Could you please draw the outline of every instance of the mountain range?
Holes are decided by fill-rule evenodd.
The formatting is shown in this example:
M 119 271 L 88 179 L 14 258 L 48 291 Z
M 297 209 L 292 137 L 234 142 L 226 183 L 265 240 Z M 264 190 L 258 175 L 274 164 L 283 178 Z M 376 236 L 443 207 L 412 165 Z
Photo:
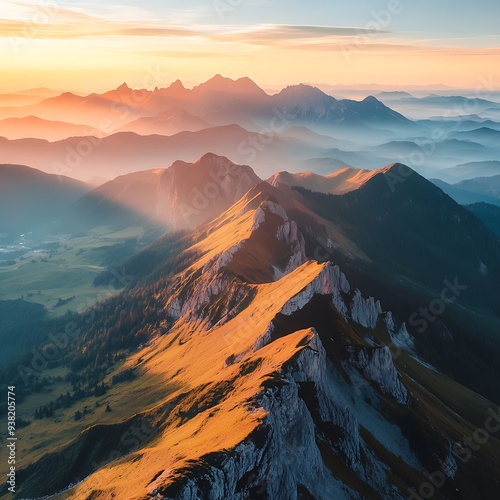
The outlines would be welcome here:
M 194 131 L 207 124 L 216 125 L 237 124 L 250 130 L 283 128 L 283 124 L 305 125 L 320 130 L 334 129 L 343 134 L 350 127 L 366 127 L 366 131 L 375 134 L 376 130 L 383 131 L 389 128 L 397 132 L 404 128 L 419 129 L 412 122 L 371 96 L 361 101 L 338 100 L 315 87 L 304 85 L 291 86 L 274 95 L 267 94 L 248 78 L 233 80 L 217 75 L 210 80 L 191 89 L 186 89 L 179 80 L 165 88 L 157 88 L 153 91 L 143 89 L 135 90 L 124 84 L 112 91 L 84 96 L 67 93 L 50 97 L 34 105 L 0 108 L 0 117 L 5 118 L 34 116 L 47 120 L 63 120 L 69 123 L 81 123 L 99 130 L 105 135 L 122 130 L 169 135 L 186 130 Z
M 284 167 L 296 172 L 311 171 L 319 174 L 331 172 L 333 166 L 375 169 L 395 161 L 410 165 L 421 174 L 447 182 L 453 180 L 458 164 L 483 162 L 493 164 L 498 158 L 499 122 L 479 116 L 444 116 L 413 121 L 389 107 L 376 97 L 368 96 L 360 100 L 338 99 L 313 86 L 302 84 L 286 87 L 274 94 L 268 94 L 248 78 L 233 79 L 217 76 L 190 89 L 178 80 L 166 87 L 151 90 L 131 88 L 125 83 L 113 90 L 99 94 L 79 95 L 67 92 L 57 95 L 40 90 L 39 100 L 32 104 L 0 107 L 0 162 L 26 164 L 46 172 L 70 176 L 94 184 L 140 170 L 166 168 L 177 159 L 192 163 L 208 151 L 231 158 L 239 164 L 251 164 L 262 178 L 267 178 Z M 383 93 L 377 96 L 393 106 L 409 100 L 420 105 L 437 102 L 447 106 L 474 106 L 477 100 L 450 96 L 410 97 L 399 94 Z
M 274 166 L 285 159 L 295 164 L 302 159 L 308 158 L 308 152 L 317 152 L 316 148 L 305 147 L 291 139 L 283 139 L 279 136 L 273 136 L 271 142 L 268 136 L 248 131 L 237 125 L 216 126 L 195 132 L 181 132 L 172 136 L 150 135 L 143 136 L 132 132 L 123 132 L 100 138 L 92 136 L 76 137 L 54 142 L 36 139 L 21 139 L 10 141 L 0 138 L 0 156 L 7 164 L 16 160 L 52 174 L 67 175 L 85 181 L 98 177 L 111 179 L 118 176 L 142 170 L 165 168 L 178 159 L 189 162 L 195 161 L 208 151 L 233 158 L 240 163 L 256 163 L 262 173 L 274 172 Z
M 461 204 L 468 204 L 484 202 L 495 205 L 500 205 L 500 175 L 494 175 L 490 177 L 476 177 L 458 182 L 459 183 L 449 184 L 441 180 L 433 179 L 432 181 L 444 191 Z
M 266 92 L 249 78 L 232 79 L 218 76 L 188 89 L 178 80 L 163 88 L 132 89 L 125 83 L 110 91 L 87 95 L 38 89 L 0 96 L 0 335 L 2 345 L 0 379 L 5 386 L 15 385 L 20 449 L 16 460 L 17 498 L 90 499 L 304 499 L 427 498 L 446 499 L 495 498 L 500 487 L 499 391 L 500 327 L 500 177 L 499 162 L 500 104 L 438 87 L 434 96 L 414 87 L 407 92 L 377 92 L 301 84 Z M 7 483 L 1 484 L 0 497 L 7 496 Z

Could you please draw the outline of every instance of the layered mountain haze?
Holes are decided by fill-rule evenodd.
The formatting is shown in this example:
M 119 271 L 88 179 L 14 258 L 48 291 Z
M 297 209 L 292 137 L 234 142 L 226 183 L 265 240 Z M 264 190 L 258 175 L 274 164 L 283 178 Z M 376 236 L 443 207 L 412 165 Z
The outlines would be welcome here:
M 268 0 L 112 1 L 5 1 L 0 4 L 1 75 L 0 90 L 0 383 L 5 392 L 0 405 L 2 454 L 0 500 L 497 500 L 500 489 L 500 40 L 500 1 L 289 2 Z
M 495 205 L 500 205 L 500 175 L 493 175 L 489 177 L 478 176 L 472 179 L 468 179 L 452 184 L 447 183 L 438 179 L 432 179 L 433 182 L 445 192 L 459 203 L 464 204 L 478 203 L 483 202 Z
M 216 75 L 212 79 L 188 89 L 178 80 L 166 87 L 157 87 L 152 90 L 131 88 L 125 83 L 115 89 L 101 94 L 77 95 L 68 92 L 47 98 L 33 105 L 0 107 L 0 134 L 9 139 L 18 139 L 22 142 L 1 142 L 0 159 L 3 163 L 24 163 L 48 172 L 74 176 L 86 182 L 93 177 L 111 178 L 140 170 L 164 168 L 178 159 L 192 162 L 208 151 L 229 157 L 238 163 L 251 163 L 261 177 L 268 177 L 285 167 L 296 172 L 310 169 L 317 173 L 325 173 L 324 165 L 340 165 L 361 168 L 376 168 L 397 160 L 410 164 L 421 173 L 447 181 L 454 167 L 465 162 L 495 162 L 499 152 L 495 134 L 500 128 L 498 122 L 478 116 L 477 120 L 427 118 L 420 121 L 412 121 L 371 95 L 360 100 L 338 99 L 311 85 L 301 84 L 287 87 L 274 94 L 268 94 L 248 78 L 232 79 Z M 35 141 L 26 142 L 29 137 L 57 141 L 53 146 Z M 405 98 L 396 97 L 386 102 L 399 104 Z M 122 134 L 136 133 L 140 138 Z
M 383 130 L 389 128 L 397 130 L 406 127 L 418 129 L 412 122 L 371 96 L 359 102 L 351 100 L 337 100 L 315 87 L 303 84 L 286 88 L 274 95 L 267 94 L 248 78 L 233 80 L 217 75 L 210 80 L 191 89 L 186 89 L 179 80 L 165 88 L 157 88 L 153 91 L 143 89 L 135 90 L 124 84 L 112 91 L 84 96 L 67 93 L 48 98 L 36 105 L 0 108 L 0 117 L 14 116 L 23 117 L 34 115 L 44 119 L 83 123 L 99 129 L 106 134 L 117 130 L 128 122 L 142 118 L 157 118 L 175 109 L 216 125 L 238 124 L 246 128 L 269 127 L 270 120 L 289 121 L 296 124 L 316 126 L 325 130 L 330 126 L 365 126 Z
M 212 125 L 200 118 L 185 111 L 173 109 L 153 117 L 146 117 L 140 118 L 119 128 L 120 133 L 123 131 L 134 132 L 141 135 L 172 135 L 184 131 L 188 131 L 195 132 L 203 129 L 208 128 Z
M 286 159 L 295 164 L 302 158 L 306 159 L 308 148 L 291 144 L 277 136 L 270 141 L 268 136 L 248 131 L 237 125 L 229 125 L 209 128 L 194 132 L 181 132 L 172 136 L 150 135 L 143 136 L 130 132 L 122 132 L 106 137 L 75 137 L 55 142 L 32 139 L 22 139 L 11 141 L 0 138 L 0 157 L 12 162 L 15 157 L 45 172 L 72 176 L 83 180 L 106 176 L 113 177 L 142 170 L 164 168 L 180 158 L 191 163 L 209 151 L 232 158 L 239 163 L 255 162 L 263 174 L 273 172 L 273 166 Z
M 340 147 L 349 148 L 354 147 L 354 143 L 345 140 L 333 138 L 333 137 L 316 133 L 306 127 L 300 126 L 292 126 L 280 133 L 280 136 L 287 139 L 294 139 L 304 144 L 310 144 L 320 148 L 331 148 Z
M 382 93 L 377 96 L 384 102 L 408 116 L 420 119 L 436 116 L 457 117 L 463 119 L 464 115 L 471 115 L 474 113 L 479 118 L 494 118 L 497 122 L 500 115 L 500 103 L 477 97 L 460 96 L 438 95 L 429 95 L 418 98 L 407 94 L 399 93 Z M 476 92 L 476 95 L 481 94 L 481 92 Z
M 100 133 L 98 130 L 85 125 L 78 125 L 69 123 L 50 121 L 38 118 L 34 116 L 29 116 L 25 118 L 8 118 L 0 121 L 0 136 L 13 140 L 16 139 L 22 139 L 28 137 L 36 139 L 44 139 L 51 142 L 65 139 L 74 136 L 80 136 L 93 135 L 98 137 Z
M 458 165 L 444 172 L 446 176 L 442 179 L 449 182 L 459 182 L 462 180 L 472 179 L 478 177 L 490 177 L 498 174 L 500 170 L 500 161 L 485 161 L 483 162 L 472 162 Z
M 498 144 L 500 140 L 500 131 L 489 128 L 485 126 L 482 127 L 465 132 L 465 131 L 456 132 L 451 136 L 459 140 L 463 138 L 467 140 L 473 140 L 479 143 L 486 145 L 490 145 L 494 146 Z
M 142 171 L 120 176 L 97 187 L 79 199 L 71 206 L 66 214 L 65 221 L 66 226 L 73 226 L 87 229 L 98 226 L 110 226 L 116 229 L 149 223 L 155 223 L 164 228 L 169 227 L 159 216 L 157 206 L 159 202 L 159 186 L 161 177 L 166 169 L 155 169 Z
M 0 94 L 0 105 L 3 107 L 9 107 L 24 106 L 36 104 L 49 97 L 60 95 L 60 92 L 45 88 L 37 88 L 35 89 L 30 89 L 23 91 L 18 91 L 5 94 Z

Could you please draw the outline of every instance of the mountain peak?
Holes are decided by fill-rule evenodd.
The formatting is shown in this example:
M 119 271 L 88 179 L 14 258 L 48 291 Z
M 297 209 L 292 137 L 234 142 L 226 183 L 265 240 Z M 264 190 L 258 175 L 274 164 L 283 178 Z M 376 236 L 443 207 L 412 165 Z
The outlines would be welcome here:
M 185 88 L 181 80 L 179 79 L 176 80 L 176 81 L 171 84 L 168 88 L 172 90 L 185 90 Z
M 226 157 L 211 153 L 207 153 L 193 163 L 177 160 L 163 173 L 160 188 L 162 195 L 160 210 L 170 225 L 177 228 L 193 228 L 218 216 L 244 195 L 249 189 L 262 181 L 248 165 L 236 165 Z
M 248 94 L 267 95 L 259 86 L 248 77 L 243 77 L 236 80 L 225 77 L 217 73 L 214 77 L 196 87 L 199 90 L 207 89 L 206 90 L 230 92 L 240 94 Z
M 281 105 L 288 107 L 295 107 L 299 106 L 304 109 L 309 109 L 313 108 L 320 112 L 333 106 L 337 102 L 335 98 L 326 94 L 318 88 L 313 86 L 301 83 L 297 85 L 288 86 L 278 93 L 275 97 Z
M 404 98 L 408 97 L 412 98 L 415 97 L 411 94 L 407 92 L 403 91 L 383 91 L 377 94 L 378 97 L 404 97 Z
M 264 90 L 263 90 L 251 79 L 247 77 L 243 77 L 238 79 L 235 83 L 240 89 L 245 90 L 249 92 L 255 92 L 261 94 L 265 94 Z
M 383 102 L 379 100 L 375 97 L 371 95 L 369 95 L 361 101 L 361 104 L 372 109 L 380 110 L 388 108 L 387 107 Z
M 145 89 L 133 89 L 125 82 L 113 90 L 111 90 L 102 94 L 95 94 L 108 99 L 117 99 L 122 101 L 127 102 L 132 99 L 137 95 L 142 95 L 142 93 L 150 94 L 151 92 Z
M 129 85 L 125 82 L 120 85 L 120 86 L 115 89 L 115 91 L 126 91 L 133 90 L 128 86 Z
M 380 169 L 379 172 L 383 174 L 388 173 L 396 174 L 405 176 L 409 176 L 416 172 L 408 166 L 402 163 L 396 162 L 397 163 L 390 164 Z
M 215 154 L 216 153 L 208 152 L 201 157 L 192 164 L 194 166 L 209 166 L 207 167 L 215 166 L 219 166 L 234 165 L 227 157 Z
M 278 95 L 295 95 L 299 96 L 310 95 L 318 95 L 330 97 L 334 99 L 333 97 L 329 96 L 317 87 L 307 84 L 302 83 L 295 85 L 290 85 L 284 88 Z
M 224 77 L 220 74 L 216 74 L 216 75 L 209 79 L 205 82 L 199 85 L 198 84 L 198 88 L 208 88 L 218 90 L 222 90 L 222 88 L 235 82 L 232 79 Z

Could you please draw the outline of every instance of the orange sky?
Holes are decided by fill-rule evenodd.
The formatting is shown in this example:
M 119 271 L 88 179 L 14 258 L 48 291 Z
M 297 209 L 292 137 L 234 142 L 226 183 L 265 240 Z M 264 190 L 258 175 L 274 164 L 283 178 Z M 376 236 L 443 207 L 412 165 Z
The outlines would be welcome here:
M 449 86 L 475 88 L 481 85 L 481 81 L 500 82 L 500 48 L 497 42 L 499 37 L 476 39 L 470 36 L 466 43 L 455 38 L 429 39 L 399 32 L 388 31 L 383 23 L 361 21 L 358 27 L 350 26 L 248 23 L 233 24 L 216 18 L 204 23 L 190 11 L 180 11 L 170 18 L 161 15 L 151 6 L 149 10 L 129 5 L 103 11 L 70 1 L 71 7 L 59 5 L 55 0 L 46 0 L 32 5 L 5 0 L 0 7 L 0 92 L 44 86 L 60 90 L 101 91 L 114 87 L 125 81 L 133 87 L 165 86 L 178 78 L 188 83 L 202 82 L 217 73 L 230 77 L 248 76 L 260 84 L 280 85 L 302 83 L 410 85 L 445 84 Z

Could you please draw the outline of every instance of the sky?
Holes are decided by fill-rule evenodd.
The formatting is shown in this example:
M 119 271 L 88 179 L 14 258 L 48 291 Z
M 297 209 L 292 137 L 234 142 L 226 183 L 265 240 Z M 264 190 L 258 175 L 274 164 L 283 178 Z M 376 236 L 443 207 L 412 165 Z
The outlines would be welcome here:
M 378 83 L 387 87 L 440 84 L 462 88 L 478 88 L 484 81 L 500 82 L 500 2 L 496 0 L 358 0 L 354 1 L 254 0 L 113 0 L 105 2 L 62 0 L 14 1 L 2 0 L 0 4 L 0 92 L 39 87 L 86 92 L 109 90 L 126 81 L 133 88 L 163 87 L 180 78 L 188 87 L 204 81 L 217 73 L 233 78 L 248 76 L 261 85 L 278 86 L 300 83 L 347 85 Z

